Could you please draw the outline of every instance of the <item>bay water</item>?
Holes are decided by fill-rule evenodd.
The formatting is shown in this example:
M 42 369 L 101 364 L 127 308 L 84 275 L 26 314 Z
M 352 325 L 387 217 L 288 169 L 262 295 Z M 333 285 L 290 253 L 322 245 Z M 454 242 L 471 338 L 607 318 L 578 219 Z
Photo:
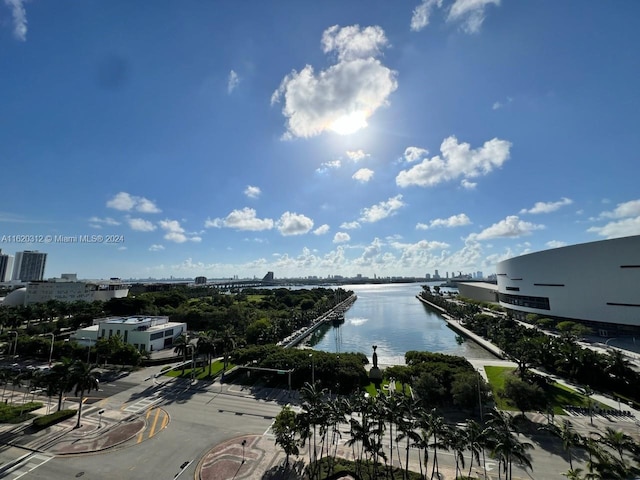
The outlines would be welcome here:
M 338 353 L 343 352 L 362 352 L 371 360 L 373 352 L 373 344 L 377 346 L 378 362 L 382 365 L 404 364 L 404 353 L 411 350 L 426 351 L 462 356 L 469 359 L 491 359 L 496 358 L 471 340 L 460 342 L 461 338 L 447 324 L 441 316 L 419 301 L 416 297 L 422 290 L 422 283 L 404 283 L 400 284 L 380 284 L 344 285 L 344 289 L 354 291 L 358 299 L 345 314 L 345 321 L 339 326 L 325 325 L 312 334 L 307 341 L 309 346 L 316 350 Z M 433 286 L 443 282 L 432 282 L 427 284 Z

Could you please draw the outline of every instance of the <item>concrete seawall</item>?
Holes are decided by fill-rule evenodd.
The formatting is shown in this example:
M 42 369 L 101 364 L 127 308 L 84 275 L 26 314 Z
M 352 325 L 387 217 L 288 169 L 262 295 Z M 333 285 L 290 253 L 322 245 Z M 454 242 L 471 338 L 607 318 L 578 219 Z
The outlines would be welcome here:
M 453 317 L 447 313 L 445 309 L 426 300 L 419 295 L 415 297 L 424 304 L 437 311 L 452 329 L 458 333 L 470 339 L 482 347 L 486 350 L 499 358 L 503 359 L 507 358 L 504 352 L 499 348 L 491 343 L 463 326 L 460 320 Z
M 295 334 L 293 338 L 279 343 L 281 345 L 285 348 L 292 348 L 299 344 L 320 327 L 328 322 L 333 320 L 334 315 L 339 314 L 344 314 L 352 305 L 356 301 L 357 297 L 354 293 L 353 295 L 338 304 L 330 310 L 314 320 L 310 326 Z

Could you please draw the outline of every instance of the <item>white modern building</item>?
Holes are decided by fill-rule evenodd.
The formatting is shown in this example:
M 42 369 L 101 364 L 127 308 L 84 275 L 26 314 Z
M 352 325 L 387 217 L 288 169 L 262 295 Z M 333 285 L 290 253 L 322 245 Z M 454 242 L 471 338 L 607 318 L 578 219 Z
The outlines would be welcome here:
M 24 251 L 20 252 L 16 252 L 14 262 L 12 280 L 15 280 L 25 282 L 42 280 L 44 276 L 47 254 L 37 251 Z
M 13 291 L 6 296 L 2 304 L 10 306 L 27 305 L 38 303 L 44 303 L 50 300 L 56 300 L 64 302 L 85 301 L 90 302 L 97 301 L 106 301 L 112 298 L 122 298 L 128 296 L 129 285 L 122 283 L 119 279 L 101 280 L 78 280 L 76 274 L 62 274 L 60 278 L 54 278 L 43 281 L 29 281 L 26 286 Z
M 13 263 L 14 257 L 6 254 L 2 254 L 1 248 L 0 250 L 0 282 L 7 282 L 11 280 L 12 274 Z
M 517 318 L 524 318 L 530 313 L 553 319 L 579 321 L 594 329 L 594 333 L 604 336 L 611 336 L 640 333 L 640 236 L 631 236 L 552 249 L 520 256 L 500 262 L 497 267 L 498 296 L 500 305 L 506 308 Z
M 182 334 L 187 332 L 187 323 L 170 322 L 167 316 L 132 316 L 130 317 L 106 317 L 93 320 L 93 325 L 77 331 L 71 335 L 71 339 L 76 341 L 82 345 L 89 346 L 94 345 L 99 338 L 109 338 L 115 335 L 120 336 L 124 342 L 132 345 L 141 352 L 148 351 L 155 351 L 172 347 L 175 340 Z

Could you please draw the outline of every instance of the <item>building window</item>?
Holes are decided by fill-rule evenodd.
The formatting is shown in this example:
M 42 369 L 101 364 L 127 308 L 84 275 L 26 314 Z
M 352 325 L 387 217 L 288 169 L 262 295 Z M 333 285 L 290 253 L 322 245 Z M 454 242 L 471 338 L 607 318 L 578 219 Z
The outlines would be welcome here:
M 109 331 L 109 338 L 111 338 L 113 334 L 113 330 L 111 328 Z
M 506 287 L 506 290 L 509 291 L 518 291 L 521 289 L 518 287 Z
M 157 333 L 153 333 L 150 335 L 150 339 L 151 341 L 163 338 L 164 334 L 163 332 L 155 332 Z
M 164 336 L 167 337 L 172 336 L 173 334 L 173 329 L 168 329 L 166 330 L 165 331 Z
M 499 296 L 499 301 L 505 303 L 518 306 L 543 310 L 550 310 L 549 301 L 549 297 L 536 297 L 519 295 L 515 295 L 500 293 Z
M 124 342 L 126 343 L 128 339 L 128 330 L 125 330 L 124 333 Z
M 562 284 L 542 283 L 534 283 L 534 286 L 542 286 L 559 287 L 563 287 L 566 285 Z

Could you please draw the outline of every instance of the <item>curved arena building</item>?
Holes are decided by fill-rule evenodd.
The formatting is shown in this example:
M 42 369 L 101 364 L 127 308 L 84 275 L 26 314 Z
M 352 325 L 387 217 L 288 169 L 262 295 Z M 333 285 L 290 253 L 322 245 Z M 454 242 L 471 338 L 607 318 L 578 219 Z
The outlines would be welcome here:
M 579 321 L 594 329 L 594 333 L 604 336 L 640 334 L 640 235 L 562 247 L 524 255 L 500 262 L 497 266 L 498 297 L 500 305 L 511 311 L 515 317 L 523 319 L 529 314 L 560 320 Z

